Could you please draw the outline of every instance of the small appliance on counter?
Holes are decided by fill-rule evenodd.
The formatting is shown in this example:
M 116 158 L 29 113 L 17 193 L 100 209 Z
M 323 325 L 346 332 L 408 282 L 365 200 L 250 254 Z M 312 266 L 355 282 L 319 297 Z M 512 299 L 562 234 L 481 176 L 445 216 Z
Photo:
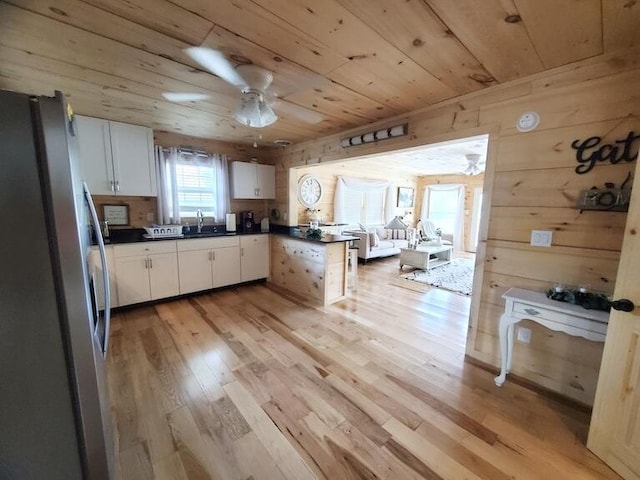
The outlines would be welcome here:
M 256 228 L 254 213 L 253 211 L 242 211 L 241 214 L 241 226 L 242 232 L 253 232 L 257 231 Z
M 236 214 L 234 213 L 227 213 L 226 216 L 226 231 L 229 232 L 236 232 Z
M 270 223 L 268 217 L 265 217 L 261 220 L 260 225 L 260 230 L 262 233 L 266 233 L 269 232 L 270 228 Z
M 173 238 L 182 237 L 183 228 L 182 225 L 154 225 L 150 227 L 144 227 L 147 233 L 143 237 L 148 239 L 165 238 Z

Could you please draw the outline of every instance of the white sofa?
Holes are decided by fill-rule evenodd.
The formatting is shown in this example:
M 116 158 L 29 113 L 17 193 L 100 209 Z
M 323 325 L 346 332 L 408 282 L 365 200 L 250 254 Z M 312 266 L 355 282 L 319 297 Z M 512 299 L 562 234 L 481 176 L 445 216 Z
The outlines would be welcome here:
M 382 257 L 396 255 L 400 253 L 400 249 L 408 246 L 407 234 L 406 230 L 389 230 L 382 228 L 376 228 L 366 232 L 362 231 L 356 231 L 344 232 L 344 234 L 351 235 L 359 238 L 355 243 L 358 248 L 358 258 L 365 262 L 372 258 Z

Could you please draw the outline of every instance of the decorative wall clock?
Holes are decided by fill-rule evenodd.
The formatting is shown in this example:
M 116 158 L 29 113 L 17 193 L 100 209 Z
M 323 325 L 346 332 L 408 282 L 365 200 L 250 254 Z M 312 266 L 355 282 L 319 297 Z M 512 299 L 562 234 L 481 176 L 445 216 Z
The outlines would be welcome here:
M 298 180 L 298 197 L 301 203 L 306 207 L 310 207 L 316 204 L 320 201 L 322 194 L 322 186 L 319 180 L 315 177 L 311 175 L 305 175 Z

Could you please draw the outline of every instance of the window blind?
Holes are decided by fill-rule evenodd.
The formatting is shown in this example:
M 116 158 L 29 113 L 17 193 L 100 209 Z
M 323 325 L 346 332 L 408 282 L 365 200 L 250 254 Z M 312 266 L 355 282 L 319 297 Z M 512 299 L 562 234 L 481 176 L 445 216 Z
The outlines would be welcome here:
M 194 217 L 197 210 L 200 208 L 205 216 L 214 216 L 216 211 L 216 197 L 215 193 L 216 185 L 216 173 L 212 164 L 207 164 L 187 162 L 183 162 L 176 163 L 176 185 L 178 202 L 180 207 L 180 215 L 186 217 Z

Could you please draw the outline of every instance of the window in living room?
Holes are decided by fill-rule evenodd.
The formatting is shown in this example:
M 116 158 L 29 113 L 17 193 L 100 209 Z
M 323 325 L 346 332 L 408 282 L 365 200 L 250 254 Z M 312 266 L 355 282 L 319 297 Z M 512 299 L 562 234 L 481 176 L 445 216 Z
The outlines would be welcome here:
M 430 184 L 425 188 L 421 212 L 421 218 L 430 220 L 434 227 L 441 229 L 443 235 L 452 236 L 455 250 L 464 250 L 464 228 L 465 188 L 463 184 Z
M 446 234 L 454 234 L 459 208 L 458 200 L 459 194 L 458 189 L 442 190 L 429 189 L 428 214 L 428 218 L 439 228 Z
M 336 222 L 355 226 L 359 224 L 371 226 L 380 226 L 385 224 L 387 219 L 392 218 L 394 213 L 394 204 L 390 194 L 396 193 L 390 182 L 384 180 L 338 177 L 334 201 L 334 218 Z
M 370 191 L 366 192 L 350 189 L 345 189 L 345 201 L 344 218 L 343 222 L 352 225 L 362 224 L 367 225 L 381 225 L 385 223 L 384 217 L 385 205 L 385 190 Z

